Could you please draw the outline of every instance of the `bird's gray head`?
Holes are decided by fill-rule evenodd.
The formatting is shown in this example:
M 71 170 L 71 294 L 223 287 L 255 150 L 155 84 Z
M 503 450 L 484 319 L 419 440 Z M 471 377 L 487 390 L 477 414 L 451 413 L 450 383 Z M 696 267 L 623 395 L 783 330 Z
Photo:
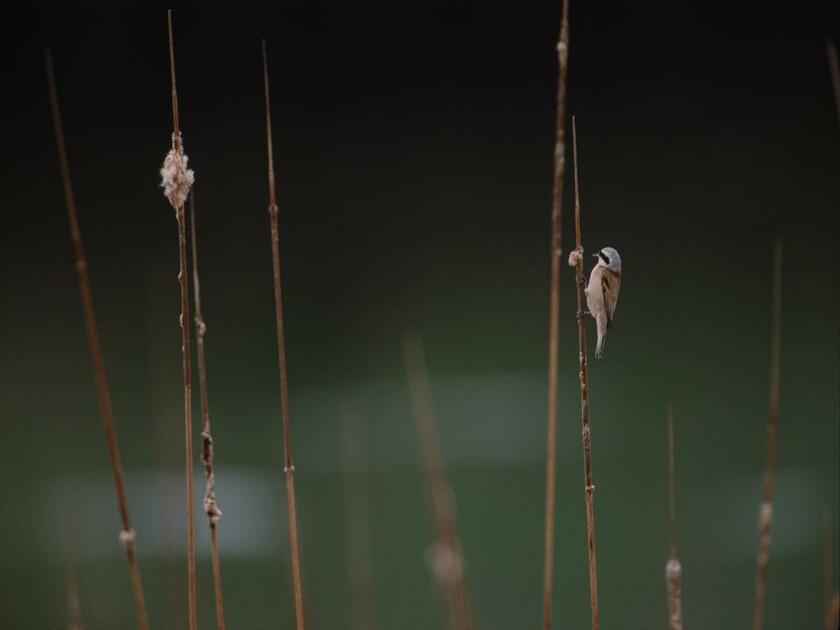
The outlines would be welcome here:
M 603 266 L 616 273 L 621 273 L 621 259 L 617 251 L 611 247 L 604 247 L 595 254 L 595 256 L 598 260 L 597 264 Z

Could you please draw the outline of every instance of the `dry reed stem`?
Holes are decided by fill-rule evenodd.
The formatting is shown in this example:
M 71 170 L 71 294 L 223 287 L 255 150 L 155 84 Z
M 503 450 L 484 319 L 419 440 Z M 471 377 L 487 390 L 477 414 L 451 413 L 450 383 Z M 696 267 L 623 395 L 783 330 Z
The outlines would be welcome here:
M 763 477 L 762 501 L 760 507 L 758 523 L 758 540 L 753 621 L 753 630 L 762 630 L 764 623 L 766 592 L 773 511 L 773 505 L 777 464 L 777 445 L 779 425 L 780 353 L 781 321 L 782 240 L 776 237 L 773 247 L 772 286 L 772 307 L 771 370 L 769 408 L 765 462 Z
M 558 60 L 558 75 L 556 113 L 556 136 L 555 145 L 551 241 L 550 245 L 551 273 L 549 331 L 548 399 L 547 420 L 546 483 L 544 549 L 543 610 L 543 630 L 550 630 L 553 622 L 553 596 L 556 460 L 557 420 L 557 366 L 559 346 L 560 274 L 563 185 L 565 173 L 565 120 L 566 84 L 569 32 L 569 0 L 564 0 L 559 39 L 557 46 Z
M 368 480 L 366 435 L 363 424 L 346 415 L 343 419 L 346 457 L 344 493 L 348 557 L 348 579 L 350 586 L 351 630 L 376 630 L 377 626 L 374 581 L 372 565 L 372 544 L 370 526 L 370 504 Z
M 833 597 L 827 610 L 826 617 L 825 630 L 834 630 L 840 626 L 840 593 L 835 592 Z
M 681 582 L 682 570 L 677 551 L 676 517 L 675 498 L 675 468 L 673 414 L 673 405 L 669 403 L 668 412 L 668 487 L 669 509 L 669 559 L 666 564 L 666 590 L 668 605 L 669 630 L 682 630 L 683 626 L 682 613 L 682 587 Z
M 586 507 L 590 601 L 592 625 L 593 630 L 597 630 L 599 626 L 599 617 L 595 531 L 594 496 L 595 487 L 593 483 L 589 402 L 588 365 L 586 353 L 585 316 L 585 280 L 583 270 L 583 256 L 576 256 L 575 272 L 577 287 L 577 314 L 579 353 L 579 370 L 582 428 L 582 438 L 584 462 L 585 502 Z M 583 252 L 581 234 L 579 183 L 575 117 L 572 115 L 575 203 L 575 217 L 576 251 Z
M 409 331 L 403 338 L 403 351 L 411 398 L 420 444 L 426 485 L 435 535 L 429 547 L 428 560 L 443 598 L 447 602 L 449 627 L 455 630 L 470 630 L 475 627 L 473 608 L 460 538 L 458 533 L 454 493 L 447 479 L 421 337 L 416 331 Z
M 71 180 L 51 54 L 46 52 L 46 70 L 56 143 L 75 259 L 75 268 L 85 324 L 88 347 L 92 363 L 97 394 L 114 482 L 121 525 L 120 540 L 125 550 L 129 571 L 138 629 L 148 630 L 149 626 L 140 571 L 134 551 L 134 533 L 129 515 L 120 454 L 107 378 L 101 346 L 85 252 L 78 219 L 74 193 Z
M 838 63 L 838 55 L 836 47 L 833 41 L 829 39 L 826 42 L 826 49 L 836 108 L 839 122 L 840 122 L 840 63 Z
M 295 469 L 292 456 L 291 439 L 291 426 L 288 401 L 288 385 L 281 280 L 279 245 L 278 213 L 273 155 L 270 97 L 267 63 L 266 43 L 263 38 L 262 43 L 263 73 L 265 98 L 267 146 L 270 227 L 272 250 L 276 329 L 282 413 L 284 466 L 287 494 L 287 501 L 296 623 L 297 630 L 304 630 L 304 613 L 295 491 L 294 476 Z
M 182 356 L 184 404 L 186 498 L 185 499 L 187 533 L 188 620 L 190 630 L 197 630 L 197 611 L 195 541 L 195 529 L 193 508 L 194 494 L 193 468 L 191 358 L 189 322 L 189 297 L 187 271 L 186 222 L 183 204 L 178 204 L 176 215 L 178 226 L 179 260 L 179 272 L 178 277 L 180 289 L 181 311 L 179 322 L 182 334 Z M 171 99 L 173 119 L 173 149 L 180 149 L 180 133 L 178 100 L 177 96 L 172 18 L 171 10 L 167 10 L 167 17 L 171 82 Z
M 828 508 L 824 507 L 822 512 L 821 523 L 822 553 L 823 603 L 824 612 L 826 627 L 828 627 L 831 612 L 833 579 L 833 548 L 831 535 L 830 516 Z
M 193 280 L 194 321 L 196 336 L 196 350 L 202 422 L 201 438 L 202 442 L 201 458 L 205 473 L 205 489 L 203 505 L 208 521 L 210 536 L 211 560 L 214 584 L 214 595 L 217 630 L 224 630 L 225 626 L 217 529 L 222 513 L 217 504 L 215 493 L 214 454 L 214 441 L 211 433 L 209 413 L 209 401 L 206 372 L 205 343 L 206 325 L 202 312 L 198 260 L 195 209 L 195 193 L 194 188 L 190 195 L 190 214 Z

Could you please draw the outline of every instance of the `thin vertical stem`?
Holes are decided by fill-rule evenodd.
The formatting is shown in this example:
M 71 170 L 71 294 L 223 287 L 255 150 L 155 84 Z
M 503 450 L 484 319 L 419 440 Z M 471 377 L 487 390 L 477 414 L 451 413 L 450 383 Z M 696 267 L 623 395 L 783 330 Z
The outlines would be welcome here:
M 138 629 L 148 630 L 149 626 L 140 571 L 135 555 L 134 546 L 135 533 L 131 525 L 128 508 L 119 447 L 117 439 L 109 388 L 99 335 L 86 256 L 80 229 L 73 188 L 71 180 L 51 54 L 46 50 L 46 69 L 55 136 L 75 261 L 75 268 L 85 324 L 87 341 L 93 369 L 96 389 L 113 477 L 122 529 L 119 535 L 127 557 Z
M 425 477 L 435 536 L 429 548 L 429 561 L 442 595 L 448 606 L 449 626 L 452 630 L 470 630 L 475 627 L 471 597 L 457 523 L 454 493 L 447 478 L 425 358 L 421 336 L 412 330 L 403 337 L 403 351 L 412 403 L 420 444 Z
M 554 165 L 552 221 L 550 249 L 551 273 L 549 329 L 548 399 L 547 420 L 545 521 L 544 540 L 543 619 L 543 630 L 551 630 L 553 620 L 554 529 L 555 523 L 557 412 L 557 366 L 559 347 L 560 274 L 563 190 L 565 171 L 565 112 L 569 30 L 569 0 L 564 0 L 559 39 L 557 46 L 558 60 L 558 74 L 556 112 L 556 131 Z
M 780 374 L 781 304 L 782 276 L 782 241 L 778 237 L 774 240 L 773 251 L 772 284 L 772 308 L 771 369 L 769 407 L 765 461 L 763 476 L 762 500 L 760 508 L 758 524 L 758 547 L 755 580 L 755 592 L 753 622 L 753 630 L 762 630 L 764 625 L 766 590 L 770 549 L 777 460 L 777 445 L 779 424 Z
M 179 108 L 177 92 L 176 71 L 174 51 L 174 40 L 173 31 L 172 12 L 169 8 L 167 11 L 167 21 L 170 65 L 171 85 L 171 105 L 173 116 L 173 133 L 176 135 L 180 134 L 179 112 Z
M 205 472 L 205 480 L 204 509 L 207 516 L 210 535 L 211 561 L 213 574 L 215 609 L 217 630 L 225 630 L 225 624 L 223 603 L 217 526 L 222 514 L 217 504 L 215 492 L 214 455 L 214 442 L 211 431 L 209 413 L 209 401 L 206 372 L 205 343 L 206 325 L 202 311 L 198 260 L 195 209 L 195 189 L 190 193 L 190 215 L 193 275 L 193 297 L 195 314 L 194 319 L 196 338 L 196 349 L 202 421 L 202 429 L 201 433 L 202 443 L 201 457 Z
M 668 412 L 668 474 L 669 532 L 669 558 L 667 562 L 665 571 L 669 626 L 670 630 L 683 630 L 682 607 L 682 586 L 681 581 L 682 571 L 681 564 L 678 558 L 677 549 L 676 515 L 675 500 L 675 468 L 674 445 L 673 405 L 669 403 Z
M 585 301 L 585 282 L 583 270 L 583 256 L 577 256 L 575 267 L 577 290 L 577 314 L 579 353 L 579 370 L 582 428 L 582 439 L 584 459 L 584 478 L 587 530 L 590 601 L 592 625 L 593 630 L 597 630 L 599 626 L 599 617 L 595 531 L 594 494 L 595 487 L 593 483 L 589 402 L 588 366 L 586 352 L 585 319 L 584 309 Z M 575 195 L 575 219 L 576 247 L 578 251 L 582 251 L 578 165 L 575 116 L 572 121 Z
M 179 322 L 182 335 L 182 357 L 184 400 L 185 458 L 186 495 L 185 500 L 187 535 L 187 544 L 188 614 L 189 630 L 197 630 L 197 609 L 195 543 L 195 529 L 193 505 L 194 497 L 193 463 L 191 357 L 189 318 L 189 301 L 185 211 L 182 203 L 176 210 L 178 229 L 179 257 L 179 272 L 178 277 L 180 289 L 181 311 Z M 175 69 L 174 42 L 171 10 L 167 10 L 168 37 L 170 62 L 173 127 L 173 142 L 180 146 L 180 131 Z
M 825 630 L 833 630 L 837 628 L 840 623 L 840 593 L 835 592 L 827 610 L 825 626 Z
M 265 97 L 267 144 L 270 226 L 272 250 L 276 329 L 281 397 L 284 464 L 287 494 L 287 504 L 296 622 L 297 630 L 304 630 L 304 614 L 295 490 L 294 475 L 295 469 L 292 456 L 291 439 L 291 425 L 288 401 L 288 387 L 283 310 L 279 245 L 278 210 L 276 198 L 270 99 L 267 63 L 266 42 L 262 39 L 263 74 Z

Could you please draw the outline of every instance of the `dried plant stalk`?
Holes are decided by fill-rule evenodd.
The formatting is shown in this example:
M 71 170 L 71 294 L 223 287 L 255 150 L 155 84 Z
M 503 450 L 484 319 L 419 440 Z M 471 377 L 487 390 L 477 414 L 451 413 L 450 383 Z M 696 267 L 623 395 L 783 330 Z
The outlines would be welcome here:
M 457 526 L 454 493 L 447 479 L 421 337 L 413 331 L 406 334 L 403 339 L 403 350 L 414 414 L 420 442 L 425 478 L 435 537 L 429 547 L 427 559 L 448 609 L 448 627 L 454 630 L 472 630 L 475 626 L 473 608 L 463 553 Z
M 777 443 L 779 426 L 780 354 L 781 320 L 782 244 L 781 239 L 777 237 L 773 246 L 772 297 L 772 308 L 771 370 L 769 408 L 765 462 L 763 478 L 762 501 L 760 507 L 758 525 L 758 545 L 755 584 L 753 623 L 753 630 L 762 630 L 764 624 L 766 592 L 773 511 L 773 505 L 777 464 Z
M 840 593 L 836 592 L 835 593 L 827 610 L 826 617 L 825 630 L 834 630 L 840 626 Z
M 558 60 L 558 75 L 556 113 L 556 128 L 551 241 L 550 245 L 551 275 L 549 329 L 548 399 L 547 420 L 545 524 L 544 535 L 543 630 L 551 630 L 553 620 L 554 531 L 555 523 L 557 412 L 557 366 L 559 346 L 560 272 L 563 186 L 565 173 L 565 112 L 569 30 L 568 16 L 569 10 L 569 0 L 564 0 L 559 39 L 557 46 Z
M 302 587 L 294 476 L 295 469 L 292 456 L 291 439 L 291 427 L 288 400 L 287 362 L 286 357 L 279 246 L 278 209 L 276 202 L 276 191 L 274 165 L 269 84 L 268 77 L 266 43 L 262 39 L 263 74 L 265 98 L 268 168 L 269 208 L 273 267 L 276 333 L 278 348 L 278 358 L 282 414 L 284 466 L 287 494 L 287 504 L 296 624 L 297 630 L 304 630 L 304 611 Z
M 211 433 L 209 413 L 209 401 L 206 372 L 205 343 L 206 325 L 202 312 L 198 260 L 195 209 L 195 190 L 190 194 L 190 216 L 193 274 L 193 282 L 194 320 L 196 336 L 196 351 L 202 424 L 201 438 L 202 442 L 201 458 L 205 473 L 205 489 L 203 505 L 208 521 L 210 536 L 211 560 L 214 584 L 214 595 L 217 630 L 224 630 L 225 626 L 218 541 L 218 523 L 222 515 L 217 503 L 215 492 L 214 453 L 214 441 Z
M 367 455 L 366 436 L 363 424 L 347 414 L 344 419 L 344 430 L 346 458 L 344 492 L 345 513 L 346 517 L 348 579 L 351 591 L 351 630 L 376 630 L 377 626 L 374 581 L 372 565 L 372 546 L 370 526 L 370 505 L 367 468 Z
M 176 81 L 172 19 L 171 10 L 167 10 L 167 18 L 171 81 L 171 95 L 173 119 L 172 147 L 162 170 L 166 195 L 175 209 L 178 228 L 179 258 L 179 277 L 181 312 L 179 321 L 182 334 L 182 356 L 184 404 L 186 500 L 185 501 L 187 533 L 187 544 L 188 618 L 189 630 L 197 630 L 197 607 L 195 553 L 195 530 L 193 506 L 194 501 L 192 415 L 191 355 L 189 323 L 189 306 L 186 235 L 186 225 L 184 203 L 193 179 L 191 171 L 186 170 L 186 161 L 183 151 L 179 121 L 179 112 Z
M 51 54 L 46 51 L 46 69 L 55 135 L 75 261 L 75 268 L 85 324 L 88 347 L 92 363 L 97 394 L 114 482 L 121 525 L 120 540 L 125 550 L 128 565 L 138 629 L 148 630 L 149 626 L 140 571 L 135 555 L 134 544 L 135 535 L 129 515 L 119 447 L 117 439 L 109 388 L 100 341 L 88 269 L 71 180 Z
M 588 366 L 586 351 L 585 318 L 585 283 L 582 254 L 569 258 L 574 261 L 577 287 L 577 314 L 579 353 L 579 370 L 582 428 L 582 439 L 584 459 L 584 478 L 587 527 L 587 539 L 591 617 L 593 630 L 597 630 L 599 626 L 599 615 L 597 581 L 596 545 L 595 538 L 594 487 L 592 471 L 591 436 L 590 424 Z M 572 120 L 574 170 L 576 252 L 582 253 L 579 183 L 575 116 Z
M 669 626 L 670 630 L 683 630 L 682 609 L 682 586 L 681 582 L 682 570 L 677 551 L 675 492 L 675 469 L 673 415 L 673 405 L 669 405 L 668 412 L 668 487 L 669 509 L 669 558 L 667 562 L 665 571 Z

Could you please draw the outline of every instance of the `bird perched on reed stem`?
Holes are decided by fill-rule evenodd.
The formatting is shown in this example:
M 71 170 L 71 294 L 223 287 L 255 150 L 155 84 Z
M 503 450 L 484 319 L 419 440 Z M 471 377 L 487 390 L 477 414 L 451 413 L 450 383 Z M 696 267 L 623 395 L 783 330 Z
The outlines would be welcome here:
M 586 290 L 587 305 L 590 313 L 596 320 L 597 330 L 596 358 L 601 358 L 603 354 L 606 334 L 608 329 L 611 328 L 620 289 L 622 264 L 618 253 L 613 247 L 605 247 L 598 251 L 594 256 L 597 262 L 591 273 Z

